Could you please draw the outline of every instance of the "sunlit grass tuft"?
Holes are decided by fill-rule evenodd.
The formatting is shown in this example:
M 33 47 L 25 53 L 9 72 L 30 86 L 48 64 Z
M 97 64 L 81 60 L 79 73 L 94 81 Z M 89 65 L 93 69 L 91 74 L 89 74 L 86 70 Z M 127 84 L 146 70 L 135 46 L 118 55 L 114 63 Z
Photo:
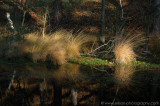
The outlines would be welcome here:
M 145 40 L 142 36 L 142 35 L 137 34 L 125 33 L 122 31 L 118 36 L 117 34 L 116 41 L 114 50 L 115 60 L 116 58 L 116 63 L 128 63 L 126 64 L 133 62 L 135 59 L 136 61 L 136 56 L 137 56 L 135 52 L 134 51 L 135 48 L 143 44 Z
M 25 53 L 31 54 L 31 58 L 36 62 L 37 61 L 46 61 L 48 58 L 56 64 L 63 64 L 65 61 L 65 50 L 63 46 L 63 43 L 65 43 L 60 41 L 62 41 L 61 38 L 62 40 L 62 35 L 61 35 L 57 33 L 54 34 L 56 35 L 49 35 L 47 34 L 43 37 L 39 35 L 41 34 L 37 33 L 31 33 L 33 34 L 26 35 L 26 40 L 23 45 L 22 44 L 21 50 Z
M 31 57 L 35 62 L 40 61 L 45 61 L 49 59 L 50 60 L 55 64 L 61 64 L 65 63 L 66 58 L 76 57 L 80 57 L 80 53 L 86 46 L 89 42 L 95 42 L 93 41 L 97 38 L 90 36 L 88 36 L 83 33 L 75 34 L 72 33 L 72 31 L 60 30 L 52 34 L 47 34 L 43 37 L 38 33 L 33 33 L 26 35 L 26 39 L 22 46 L 20 47 L 23 52 L 30 55 L 27 56 L 31 56 Z
M 65 37 L 65 38 L 67 41 L 66 47 L 67 45 L 66 49 L 67 47 L 67 57 L 70 57 L 68 58 L 73 57 L 80 57 L 80 53 L 81 51 L 85 51 L 87 44 L 92 43 L 97 40 L 96 37 L 92 36 L 89 36 L 85 34 L 82 32 L 81 32 L 77 34 L 72 34 L 72 32 L 68 32 L 66 36 Z

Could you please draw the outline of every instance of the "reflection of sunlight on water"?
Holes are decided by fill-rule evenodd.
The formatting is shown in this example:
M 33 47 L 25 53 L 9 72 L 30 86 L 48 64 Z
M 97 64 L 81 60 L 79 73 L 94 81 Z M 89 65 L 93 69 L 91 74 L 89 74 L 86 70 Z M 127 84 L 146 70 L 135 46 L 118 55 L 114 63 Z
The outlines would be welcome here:
M 93 104 L 98 105 L 100 100 L 103 102 L 107 102 L 128 101 L 134 100 L 134 101 L 138 100 L 142 101 L 145 100 L 152 95 L 155 99 L 157 96 L 159 91 L 159 81 L 160 71 L 146 70 L 143 71 L 138 69 L 136 72 L 135 67 L 131 66 L 123 65 L 116 65 L 115 70 L 105 67 L 96 68 L 86 67 L 74 64 L 65 64 L 61 66 L 57 67 L 53 67 L 48 69 L 46 65 L 38 64 L 33 65 L 14 66 L 0 65 L 0 81 L 6 83 L 0 83 L 1 85 L 0 87 L 1 91 L 0 93 L 4 93 L 1 100 L 10 105 L 9 99 L 14 101 L 12 102 L 17 104 L 17 100 L 21 102 L 24 100 L 24 95 L 28 94 L 28 96 L 24 103 L 28 103 L 27 102 L 31 105 L 40 105 L 42 101 L 45 104 L 52 104 L 52 102 L 60 100 L 62 101 L 61 105 L 68 105 L 72 103 L 80 105 L 91 105 Z M 14 70 L 16 70 L 16 74 L 13 83 L 9 92 L 7 92 L 8 87 L 14 73 Z M 140 93 L 143 92 L 143 94 Z
M 47 83 L 45 77 L 43 81 L 43 82 L 40 83 L 40 91 L 42 92 L 47 89 Z
M 117 81 L 118 85 L 122 86 L 120 87 L 125 87 L 131 84 L 132 77 L 135 71 L 134 67 L 133 66 L 125 65 L 117 65 L 115 69 L 115 77 Z
M 66 64 L 61 66 L 56 70 L 55 70 L 53 75 L 55 79 L 58 79 L 56 80 L 61 81 L 67 79 L 73 81 L 75 81 L 81 78 L 82 78 L 82 76 L 79 70 L 80 70 L 80 65 L 74 64 Z

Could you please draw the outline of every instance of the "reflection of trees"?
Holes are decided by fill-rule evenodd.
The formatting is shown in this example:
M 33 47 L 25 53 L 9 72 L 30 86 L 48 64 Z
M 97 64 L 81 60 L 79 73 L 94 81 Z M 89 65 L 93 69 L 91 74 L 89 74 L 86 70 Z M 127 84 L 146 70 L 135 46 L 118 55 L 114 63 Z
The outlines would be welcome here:
M 94 88 L 98 88 L 97 87 L 96 83 L 90 83 L 89 79 L 86 83 L 84 78 L 85 78 L 79 71 L 79 66 L 77 65 L 71 65 L 67 64 L 66 66 L 60 66 L 59 69 L 55 70 L 53 69 L 47 70 L 45 65 L 36 66 L 28 65 L 24 65 L 22 66 L 24 67 L 18 66 L 22 68 L 16 68 L 17 72 L 16 77 L 13 83 L 10 91 L 8 93 L 6 90 L 8 87 L 9 81 L 7 85 L 7 86 L 2 92 L 6 91 L 7 92 L 5 95 L 1 95 L 3 98 L 1 104 L 3 103 L 7 104 L 32 105 L 54 104 L 58 105 L 57 104 L 61 105 L 62 103 L 65 104 L 71 104 L 72 100 L 71 99 L 71 89 L 75 89 L 78 94 L 79 92 L 80 96 L 78 96 L 77 101 L 83 104 L 87 103 L 89 99 L 94 97 L 93 96 L 95 91 Z M 3 70 L 7 72 L 4 74 L 10 74 L 10 71 L 7 70 L 13 70 L 13 67 L 8 68 L 4 66 Z M 9 103 L 6 102 L 10 100 L 13 100 Z M 68 80 L 69 83 L 65 84 Z M 6 79 L 10 80 L 9 77 Z M 81 88 L 81 87 L 85 87 L 86 88 Z M 49 74 L 53 74 L 53 76 L 51 75 Z M 26 70 L 21 70 L 24 69 Z
M 133 67 L 125 66 L 120 66 L 116 67 L 116 71 L 111 70 L 106 68 L 106 72 L 97 70 L 92 70 L 88 67 L 81 67 L 77 65 L 73 65 L 67 64 L 68 65 L 61 66 L 57 69 L 49 69 L 48 71 L 45 65 L 35 66 L 29 65 L 23 66 L 23 69 L 27 69 L 23 71 L 21 66 L 21 68 L 5 67 L 5 65 L 1 66 L 0 67 L 3 71 L 3 74 L 0 74 L 6 76 L 6 80 L 4 77 L 0 77 L 1 79 L 0 81 L 6 83 L 1 83 L 0 90 L 0 100 L 1 98 L 0 104 L 6 104 L 10 105 L 14 104 L 25 105 L 49 105 L 53 104 L 66 105 L 71 105 L 73 101 L 72 102 L 73 97 L 75 104 L 82 105 L 89 105 L 94 104 L 99 105 L 99 103 L 103 101 L 106 102 L 112 102 L 115 97 L 115 101 L 130 100 L 144 100 L 150 92 L 154 98 L 158 96 L 154 94 L 158 92 L 156 85 L 151 86 L 153 82 L 159 83 L 157 78 L 156 81 L 150 81 L 150 79 L 155 78 L 155 72 L 147 71 L 149 72 L 143 71 L 135 71 Z M 15 79 L 9 92 L 7 91 L 10 79 L 10 77 L 14 73 L 7 70 L 13 70 L 14 68 L 17 72 Z M 116 96 L 117 86 L 118 84 L 119 90 Z M 151 88 L 146 88 L 149 84 Z M 159 74 L 156 74 L 158 78 Z M 149 93 L 146 93 L 148 89 Z M 139 95 L 140 92 L 143 95 Z

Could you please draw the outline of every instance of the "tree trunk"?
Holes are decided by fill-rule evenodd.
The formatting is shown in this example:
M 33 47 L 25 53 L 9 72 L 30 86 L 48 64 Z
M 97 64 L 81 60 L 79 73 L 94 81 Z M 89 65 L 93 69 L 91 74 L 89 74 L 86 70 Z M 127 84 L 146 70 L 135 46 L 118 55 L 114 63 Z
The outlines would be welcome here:
M 105 43 L 105 0 L 102 0 L 102 9 L 101 22 L 101 28 L 100 41 L 103 43 Z
M 62 1 L 60 0 L 55 0 L 53 10 L 54 11 L 53 16 L 53 23 L 52 27 L 55 32 L 55 29 L 57 29 L 61 21 L 62 15 Z
M 160 0 L 153 0 L 153 4 L 155 8 L 154 14 L 154 18 L 153 31 L 154 36 L 155 35 L 159 35 L 160 33 Z

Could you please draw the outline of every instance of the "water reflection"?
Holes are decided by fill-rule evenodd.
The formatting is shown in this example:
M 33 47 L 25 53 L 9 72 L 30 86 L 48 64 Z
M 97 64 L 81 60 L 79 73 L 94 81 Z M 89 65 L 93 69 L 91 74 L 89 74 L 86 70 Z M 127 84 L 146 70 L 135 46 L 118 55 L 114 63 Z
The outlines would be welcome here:
M 0 105 L 52 105 L 57 106 L 64 105 L 68 106 L 69 105 L 110 105 L 117 102 L 138 101 L 154 101 L 156 102 L 160 100 L 160 96 L 157 95 L 160 91 L 159 83 L 160 79 L 160 71 L 147 71 L 139 70 L 137 71 L 134 67 L 130 66 L 122 66 L 118 65 L 114 68 L 102 67 L 88 67 L 72 64 L 67 64 L 57 67 L 47 68 L 49 67 L 43 64 L 17 65 L 19 64 L 10 65 L 0 64 Z
M 83 79 L 84 76 L 81 74 L 79 70 L 80 70 L 80 65 L 76 65 L 75 63 L 75 65 L 71 64 L 65 64 L 67 65 L 63 65 L 58 68 L 58 69 L 53 72 L 54 79 L 55 77 L 59 82 L 63 82 L 67 80 L 70 80 L 67 82 L 72 81 L 76 81 L 74 82 L 81 80 L 79 79 Z
M 119 86 L 124 87 L 130 86 L 128 85 L 132 83 L 132 78 L 135 71 L 135 68 L 133 66 L 127 65 L 117 65 L 115 69 L 115 77 L 117 81 L 116 82 Z

